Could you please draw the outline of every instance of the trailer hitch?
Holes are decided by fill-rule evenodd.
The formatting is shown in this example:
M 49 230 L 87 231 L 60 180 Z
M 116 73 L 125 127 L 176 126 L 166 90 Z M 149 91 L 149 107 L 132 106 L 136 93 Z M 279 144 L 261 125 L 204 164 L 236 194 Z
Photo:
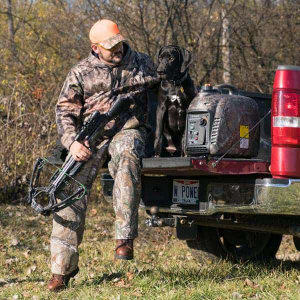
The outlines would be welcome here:
M 162 218 L 158 216 L 159 210 L 160 209 L 156 206 L 154 206 L 150 208 L 151 218 L 146 219 L 145 224 L 149 227 L 175 227 L 176 225 L 176 220 L 174 217 L 170 218 Z

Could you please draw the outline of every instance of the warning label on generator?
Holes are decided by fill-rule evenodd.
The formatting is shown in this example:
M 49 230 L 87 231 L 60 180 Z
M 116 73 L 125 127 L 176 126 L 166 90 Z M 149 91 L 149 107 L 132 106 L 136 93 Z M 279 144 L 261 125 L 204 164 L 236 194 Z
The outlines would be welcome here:
M 249 139 L 249 126 L 247 126 L 241 125 L 240 128 L 240 138 L 245 138 Z
M 249 126 L 240 125 L 240 148 L 243 149 L 248 149 L 249 147 Z
M 240 148 L 243 149 L 248 149 L 249 147 L 249 139 L 243 138 L 241 138 L 240 141 Z

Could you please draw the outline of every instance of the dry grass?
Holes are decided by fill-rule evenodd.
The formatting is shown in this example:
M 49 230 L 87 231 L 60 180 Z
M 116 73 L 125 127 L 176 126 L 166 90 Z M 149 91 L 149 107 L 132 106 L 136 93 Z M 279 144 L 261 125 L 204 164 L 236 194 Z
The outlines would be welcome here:
M 135 244 L 135 259 L 130 262 L 116 261 L 113 257 L 113 250 L 114 246 L 113 235 L 114 230 L 113 225 L 114 215 L 110 204 L 105 203 L 101 204 L 91 203 L 89 210 L 84 241 L 80 248 L 80 273 L 71 282 L 70 288 L 57 294 L 48 292 L 46 286 L 49 279 L 49 238 L 51 230 L 51 218 L 35 215 L 30 207 L 1 205 L 0 210 L 0 299 L 134 299 L 300 299 L 300 258 L 289 237 L 285 237 L 277 256 L 277 260 L 269 264 L 236 264 L 226 261 L 220 263 L 203 266 L 194 260 L 184 242 L 176 240 L 174 236 L 174 230 L 170 228 L 147 228 L 144 224 L 145 216 L 142 210 L 140 221 L 140 235 Z

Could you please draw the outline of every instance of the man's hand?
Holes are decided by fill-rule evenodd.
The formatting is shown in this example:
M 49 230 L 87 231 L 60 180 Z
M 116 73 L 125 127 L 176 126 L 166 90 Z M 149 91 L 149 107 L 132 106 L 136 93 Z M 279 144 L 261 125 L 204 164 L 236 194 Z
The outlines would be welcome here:
M 92 152 L 86 147 L 89 147 L 88 141 L 86 141 L 85 140 L 84 145 L 77 141 L 74 141 L 71 146 L 70 149 L 70 153 L 71 153 L 73 158 L 77 161 L 87 161 L 90 157 L 92 154 Z

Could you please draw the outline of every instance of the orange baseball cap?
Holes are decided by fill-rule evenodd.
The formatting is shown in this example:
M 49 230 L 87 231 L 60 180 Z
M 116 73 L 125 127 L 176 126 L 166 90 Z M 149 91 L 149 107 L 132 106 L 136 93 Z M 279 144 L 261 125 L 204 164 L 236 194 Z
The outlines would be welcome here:
M 92 44 L 101 44 L 99 45 L 106 49 L 110 49 L 112 48 L 117 44 L 125 40 L 123 36 L 121 34 L 117 25 L 117 24 L 110 20 L 104 19 L 102 19 L 98 21 L 91 27 L 89 34 L 89 38 Z

